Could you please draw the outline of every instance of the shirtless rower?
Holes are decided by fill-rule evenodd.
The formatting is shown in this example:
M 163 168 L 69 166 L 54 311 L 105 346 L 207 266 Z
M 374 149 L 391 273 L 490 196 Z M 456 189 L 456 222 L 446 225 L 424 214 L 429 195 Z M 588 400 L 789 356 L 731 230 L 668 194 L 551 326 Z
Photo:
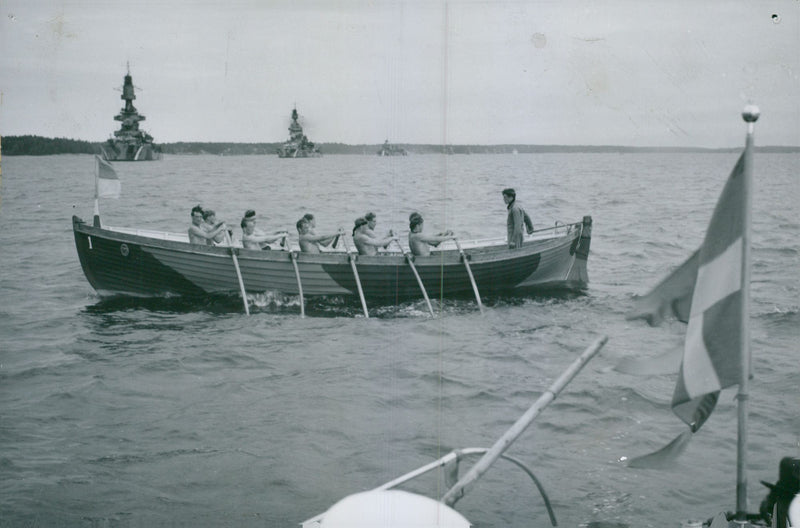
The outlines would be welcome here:
M 366 230 L 366 234 L 376 239 L 378 235 L 375 232 L 376 225 L 377 223 L 376 216 L 374 212 L 369 212 L 363 217 L 367 221 L 368 229 Z
M 452 231 L 448 231 L 435 235 L 425 235 L 422 233 L 424 221 L 421 215 L 415 212 L 410 215 L 409 220 L 409 227 L 410 231 L 408 240 L 410 249 L 413 255 L 418 256 L 430 256 L 430 246 L 436 247 L 443 241 L 456 239 Z
M 275 242 L 289 235 L 284 231 L 278 231 L 270 235 L 266 234 L 255 226 L 256 221 L 254 211 L 252 215 L 246 214 L 241 222 L 242 232 L 242 244 L 245 249 L 271 249 L 268 244 Z
M 298 221 L 296 225 L 299 235 L 299 245 L 302 252 L 309 253 L 320 253 L 320 246 L 328 246 L 342 234 L 341 231 L 332 235 L 316 235 L 311 230 L 311 225 L 307 219 L 306 215 Z
M 396 238 L 391 230 L 388 237 L 380 238 L 370 236 L 367 232 L 369 230 L 368 221 L 363 217 L 359 217 L 354 221 L 353 240 L 360 255 L 369 255 L 367 256 L 377 255 L 378 248 L 387 248 L 390 243 Z
M 191 217 L 192 223 L 188 229 L 189 243 L 196 244 L 207 245 L 212 242 L 217 235 L 222 235 L 226 227 L 225 222 L 219 222 L 209 230 L 204 226 L 203 210 L 201 206 L 197 205 L 191 209 Z
M 204 228 L 208 231 L 214 231 L 216 227 L 217 223 L 216 216 L 214 211 L 210 209 L 204 209 L 203 212 Z M 220 231 L 217 235 L 210 239 L 206 241 L 208 245 L 214 245 L 222 243 L 225 235 L 224 231 Z

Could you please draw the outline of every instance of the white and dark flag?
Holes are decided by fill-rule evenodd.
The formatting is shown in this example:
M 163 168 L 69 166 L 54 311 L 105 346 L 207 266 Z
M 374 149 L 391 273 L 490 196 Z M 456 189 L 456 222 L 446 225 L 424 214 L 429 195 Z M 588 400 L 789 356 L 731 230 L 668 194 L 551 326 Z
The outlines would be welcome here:
M 744 152 L 731 174 L 713 213 L 710 224 L 697 256 L 697 270 L 692 296 L 682 362 L 672 401 L 672 411 L 696 432 L 713 409 L 721 389 L 737 384 L 741 378 L 740 344 L 743 336 L 741 326 L 743 305 L 742 301 L 743 247 L 745 201 L 744 188 Z
M 97 197 L 104 198 L 119 198 L 121 191 L 121 183 L 112 165 L 107 161 L 95 155 L 97 164 L 96 185 Z

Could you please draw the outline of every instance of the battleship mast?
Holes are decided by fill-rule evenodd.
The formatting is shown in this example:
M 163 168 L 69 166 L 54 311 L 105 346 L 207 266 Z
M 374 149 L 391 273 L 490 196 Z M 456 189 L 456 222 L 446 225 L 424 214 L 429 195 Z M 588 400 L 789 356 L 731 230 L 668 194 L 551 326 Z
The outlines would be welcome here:
M 136 98 L 133 84 L 128 63 L 127 68 L 127 73 L 124 78 L 124 84 L 120 98 L 125 101 L 125 107 L 121 109 L 119 114 L 114 117 L 115 120 L 122 122 L 122 126 L 120 130 L 115 132 L 115 136 L 123 136 L 125 132 L 134 132 L 139 130 L 138 122 L 147 119 L 144 115 L 139 114 L 133 103 Z

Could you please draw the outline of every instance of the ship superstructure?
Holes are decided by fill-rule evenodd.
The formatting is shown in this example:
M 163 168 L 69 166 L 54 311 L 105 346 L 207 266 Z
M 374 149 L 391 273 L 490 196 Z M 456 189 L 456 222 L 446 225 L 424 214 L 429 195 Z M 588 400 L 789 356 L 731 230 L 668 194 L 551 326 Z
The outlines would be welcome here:
M 112 161 L 146 161 L 160 159 L 160 153 L 154 144 L 152 136 L 139 128 L 139 122 L 146 120 L 145 116 L 139 113 L 133 103 L 136 98 L 132 78 L 129 67 L 124 79 L 121 98 L 126 104 L 114 118 L 121 123 L 120 129 L 114 132 L 114 138 L 109 138 L 102 147 L 105 158 Z
M 294 108 L 291 115 L 292 122 L 289 127 L 290 138 L 278 148 L 277 153 L 280 158 L 297 158 L 320 157 L 322 156 L 320 149 L 304 135 L 302 126 L 298 122 L 298 114 L 296 108 Z

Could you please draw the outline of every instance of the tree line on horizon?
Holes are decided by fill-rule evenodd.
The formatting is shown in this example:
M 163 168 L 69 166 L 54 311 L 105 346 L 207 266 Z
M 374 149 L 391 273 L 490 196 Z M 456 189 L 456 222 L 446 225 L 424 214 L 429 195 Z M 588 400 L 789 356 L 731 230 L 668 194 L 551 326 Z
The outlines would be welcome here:
M 741 148 L 657 147 L 596 146 L 584 145 L 532 145 L 516 144 L 494 145 L 451 145 L 405 144 L 396 144 L 411 154 L 488 154 L 570 153 L 635 152 L 738 152 Z M 50 138 L 34 135 L 0 137 L 0 155 L 12 156 L 19 155 L 37 156 L 63 154 L 101 154 L 101 146 L 104 142 L 93 142 L 64 138 Z M 274 155 L 282 143 L 190 142 L 159 143 L 155 148 L 164 154 L 181 155 Z M 382 144 L 369 144 L 351 145 L 340 143 L 316 143 L 324 154 L 340 154 L 377 155 Z M 758 146 L 755 151 L 773 153 L 800 152 L 800 146 Z
M 66 154 L 100 154 L 99 143 L 92 143 L 88 141 L 78 140 L 63 138 L 49 138 L 33 135 L 24 135 L 22 136 L 5 136 L 0 139 L 0 154 L 8 156 L 19 155 L 43 155 Z

